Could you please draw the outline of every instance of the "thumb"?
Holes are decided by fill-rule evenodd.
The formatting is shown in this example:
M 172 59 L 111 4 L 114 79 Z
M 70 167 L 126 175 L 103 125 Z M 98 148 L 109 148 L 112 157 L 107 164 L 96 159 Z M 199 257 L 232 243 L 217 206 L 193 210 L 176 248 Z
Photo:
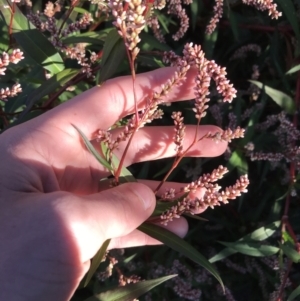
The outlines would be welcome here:
M 82 215 L 84 219 L 80 225 L 84 225 L 85 230 L 80 232 L 82 233 L 81 238 L 77 236 L 77 240 L 81 246 L 81 250 L 85 253 L 84 257 L 90 258 L 95 254 L 101 245 L 107 239 L 121 237 L 128 234 L 134 230 L 147 219 L 148 219 L 154 210 L 156 201 L 155 196 L 152 190 L 144 184 L 136 183 L 128 183 L 88 196 L 82 196 L 83 200 L 81 210 L 83 210 Z M 92 253 L 94 254 L 88 254 L 85 252 Z

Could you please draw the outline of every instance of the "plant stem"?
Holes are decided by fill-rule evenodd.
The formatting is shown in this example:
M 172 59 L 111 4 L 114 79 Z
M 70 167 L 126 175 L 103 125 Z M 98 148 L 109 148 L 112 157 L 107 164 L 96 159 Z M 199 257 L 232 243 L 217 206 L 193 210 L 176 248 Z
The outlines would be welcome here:
M 154 192 L 156 194 L 163 184 L 167 179 L 173 171 L 178 165 L 182 159 L 187 153 L 195 144 L 203 139 L 208 135 L 206 134 L 197 140 L 198 133 L 198 129 L 201 119 L 198 119 L 198 121 L 196 127 L 194 138 L 193 142 L 190 145 L 180 156 L 176 156 L 175 158 L 172 166 L 168 172 L 163 179 L 156 188 Z

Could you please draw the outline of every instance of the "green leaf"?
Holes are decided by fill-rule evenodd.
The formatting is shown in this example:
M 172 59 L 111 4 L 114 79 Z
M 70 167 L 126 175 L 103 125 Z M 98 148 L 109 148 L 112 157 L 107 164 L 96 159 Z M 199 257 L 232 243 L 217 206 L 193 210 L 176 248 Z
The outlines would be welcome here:
M 208 59 L 212 59 L 213 57 L 214 50 L 218 37 L 218 28 L 217 28 L 210 34 L 205 34 L 205 38 L 204 42 L 203 49 L 205 53 L 206 58 Z
M 20 120 L 21 119 L 30 111 L 34 104 L 38 103 L 40 101 L 46 96 L 50 94 L 56 90 L 57 88 L 61 87 L 69 81 L 80 72 L 79 71 L 78 69 L 66 69 L 54 75 L 49 79 L 45 81 L 36 89 L 31 92 L 27 97 L 26 105 L 26 109 L 22 112 L 22 115 L 20 116 Z
M 280 244 L 280 247 L 285 255 L 289 258 L 295 263 L 300 263 L 300 255 L 295 249 L 291 243 L 287 243 L 283 244 Z
M 201 254 L 193 247 L 185 241 L 173 233 L 163 228 L 156 225 L 152 224 L 143 223 L 142 225 L 138 227 L 139 230 L 156 239 L 162 242 L 166 245 L 179 252 L 193 261 L 197 263 L 203 267 L 213 275 L 219 282 L 224 290 L 224 286 L 222 280 L 213 265 Z
M 60 55 L 55 48 L 41 32 L 37 30 L 34 26 L 22 13 L 16 5 L 14 5 L 15 12 L 12 23 L 12 28 L 13 36 L 22 49 L 25 53 L 25 57 L 27 56 L 31 57 L 34 61 L 50 72 L 52 75 L 62 71 L 64 68 L 64 63 Z M 7 0 L 0 0 L 0 15 L 8 26 L 9 26 L 11 19 L 11 10 L 6 6 L 12 7 L 13 4 Z
M 239 25 L 234 11 L 230 9 L 230 6 L 228 6 L 228 10 L 229 20 L 231 26 L 230 26 L 233 33 L 234 37 L 236 41 L 239 41 Z
M 264 226 L 243 237 L 236 242 L 255 241 L 262 241 L 273 235 L 274 233 L 278 228 L 280 224 L 280 221 L 276 221 L 266 226 Z M 237 251 L 231 248 L 226 248 L 211 258 L 210 257 L 209 262 L 213 263 L 217 261 L 221 260 L 233 254 L 237 253 Z
M 124 42 L 118 33 L 116 29 L 112 29 L 108 34 L 104 44 L 103 50 L 103 54 L 101 64 L 101 68 L 97 74 L 97 84 L 100 84 L 111 77 L 117 70 L 121 63 L 125 57 L 126 51 L 125 47 Z
M 72 126 L 77 130 L 84 142 L 86 146 L 89 151 L 97 160 L 101 165 L 105 167 L 109 170 L 113 172 L 113 170 L 111 166 L 108 161 L 104 158 L 100 156 L 100 155 L 94 147 L 90 142 L 88 139 L 80 129 L 74 125 Z
M 83 8 L 75 6 L 76 7 L 72 7 L 72 11 L 74 11 L 82 14 L 89 13 L 89 11 Z M 65 9 L 70 9 L 70 6 L 65 6 Z
M 165 51 L 169 51 L 172 49 L 166 44 L 162 43 L 155 38 L 155 37 L 151 35 L 146 33 L 147 32 L 143 32 L 140 34 L 141 42 L 141 49 L 149 51 L 155 49 Z
M 118 178 L 120 184 L 122 183 L 135 182 L 137 181 L 130 171 L 124 166 L 123 166 L 121 170 L 120 176 L 119 179 Z M 112 160 L 111 164 L 113 168 L 113 170 L 117 170 L 118 166 L 119 168 L 120 160 L 112 153 Z M 101 143 L 101 149 L 103 153 L 104 154 L 108 155 L 108 151 L 107 146 L 103 143 Z M 106 158 L 107 162 L 109 160 L 107 156 Z
M 86 287 L 89 282 L 99 266 L 103 259 L 107 250 L 108 246 L 110 242 L 110 239 L 107 239 L 102 245 L 94 257 L 93 257 L 90 268 L 86 277 L 86 279 L 84 283 L 84 287 Z
M 107 37 L 107 30 L 104 30 L 100 32 L 87 32 L 79 34 L 73 35 L 75 36 L 70 36 L 63 39 L 62 39 L 64 44 L 72 44 L 83 43 L 87 43 L 95 45 L 103 45 L 106 37 Z
M 287 19 L 292 27 L 296 35 L 297 40 L 300 40 L 300 34 L 298 20 L 297 15 L 297 11 L 291 0 L 276 0 L 277 4 L 278 3 L 284 14 Z
M 271 98 L 281 107 L 287 112 L 287 113 L 292 114 L 295 112 L 295 103 L 292 98 L 288 95 L 280 91 L 265 85 L 262 83 L 257 81 L 251 80 L 249 80 L 249 81 L 261 89 L 264 89 L 265 93 Z
M 170 208 L 178 203 L 178 200 L 174 200 L 176 201 L 166 202 L 157 201 L 156 204 L 155 210 L 153 212 L 151 216 L 159 216 L 166 211 L 170 209 L 172 209 Z
M 288 71 L 287 70 L 286 75 L 288 75 L 296 72 L 300 70 L 300 64 L 298 65 L 297 65 L 293 67 Z
M 233 250 L 240 253 L 251 256 L 257 257 L 261 257 L 270 256 L 276 254 L 279 250 L 279 248 L 273 246 L 267 245 L 261 245 L 260 243 L 256 242 L 237 242 L 231 243 L 219 241 L 219 243 L 220 243 Z
M 191 14 L 191 28 L 194 32 L 196 27 L 198 16 L 199 18 L 199 14 L 198 10 L 199 12 L 198 6 L 199 8 L 199 1 L 192 1 L 191 6 L 190 4 Z
M 237 150 L 233 152 L 228 163 L 229 170 L 233 170 L 231 169 L 237 168 L 239 175 L 244 174 L 248 172 L 248 165 L 246 160 L 242 152 Z
M 131 301 L 136 298 L 149 291 L 160 284 L 177 276 L 178 275 L 168 275 L 170 276 L 166 276 L 151 280 L 142 281 L 137 283 L 131 284 L 125 285 L 127 286 L 118 287 L 91 297 L 85 300 L 86 301 Z
M 291 301 L 295 299 L 296 297 L 300 295 L 300 284 L 289 296 L 287 300 L 287 301 Z
M 289 243 L 293 243 L 294 241 L 290 234 L 286 231 L 283 231 L 282 233 L 282 237 L 285 243 L 287 242 Z

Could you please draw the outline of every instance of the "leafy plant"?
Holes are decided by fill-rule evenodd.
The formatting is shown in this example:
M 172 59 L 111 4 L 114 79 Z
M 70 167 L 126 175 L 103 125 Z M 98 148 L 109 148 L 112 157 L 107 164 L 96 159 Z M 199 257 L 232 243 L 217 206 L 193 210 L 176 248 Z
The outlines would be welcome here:
M 299 285 L 299 206 L 298 201 L 299 179 L 299 133 L 297 112 L 300 101 L 299 52 L 299 1 L 216 0 L 214 4 L 205 0 L 183 1 L 101 1 L 60 3 L 0 0 L 0 127 L 2 131 L 37 116 L 95 85 L 120 75 L 131 74 L 134 92 L 136 74 L 171 64 L 176 70 L 172 78 L 168 79 L 160 90 L 145 95 L 145 105 L 142 109 L 135 100 L 135 114 L 121 119 L 113 126 L 120 131 L 116 138 L 108 131 L 98 130 L 92 142 L 87 139 L 78 125 L 74 125 L 92 155 L 111 172 L 111 177 L 99 180 L 116 185 L 142 178 L 157 178 L 161 181 L 156 189 L 157 205 L 152 217 L 138 229 L 160 240 L 175 251 L 162 246 L 153 253 L 150 247 L 119 254 L 115 251 L 106 252 L 108 240 L 92 261 L 91 268 L 72 300 L 133 300 L 164 281 L 170 280 L 143 297 L 146 300 L 184 300 L 263 300 L 297 300 L 300 294 Z M 176 155 L 173 161 L 165 160 L 163 164 L 145 162 L 126 169 L 124 162 L 130 144 L 140 127 L 156 124 L 174 124 L 174 144 Z M 223 157 L 214 159 L 187 158 L 188 151 L 203 139 L 230 142 L 235 138 L 242 138 L 231 143 Z M 166 95 L 180 84 L 191 69 L 195 74 L 195 100 L 167 105 L 162 101 Z M 156 224 L 165 224 L 182 215 L 189 218 L 191 229 L 186 242 Z M 213 124 L 219 125 L 219 130 L 201 135 L 196 130 L 189 148 L 183 148 L 186 125 Z M 186 182 L 179 191 L 169 190 L 162 194 L 160 189 L 167 180 Z M 201 219 L 193 213 L 225 203 L 246 191 L 250 180 L 249 192 L 226 206 L 204 212 Z M 125 142 L 127 146 L 120 159 L 114 154 L 119 144 Z M 202 188 L 204 192 L 201 199 L 193 197 L 195 190 Z M 179 275 L 144 281 L 140 280 L 161 277 L 165 274 Z M 133 272 L 141 276 L 124 276 Z M 100 154 L 93 146 L 99 144 Z M 218 179 L 224 188 L 215 183 Z M 187 257 L 179 257 L 178 251 Z M 229 176 L 222 178 L 229 171 Z

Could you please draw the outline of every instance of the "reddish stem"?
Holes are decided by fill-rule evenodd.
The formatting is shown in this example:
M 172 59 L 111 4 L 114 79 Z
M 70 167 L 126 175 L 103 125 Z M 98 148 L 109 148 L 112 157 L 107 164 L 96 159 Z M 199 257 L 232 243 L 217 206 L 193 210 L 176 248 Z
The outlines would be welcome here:
M 70 7 L 66 13 L 66 16 L 63 21 L 59 29 L 58 34 L 58 38 L 59 36 L 60 35 L 64 25 L 74 9 L 74 8 L 76 5 L 78 1 L 79 0 L 76 0 L 71 2 L 71 6 Z
M 178 165 L 182 159 L 193 146 L 198 142 L 206 137 L 206 135 L 205 135 L 197 140 L 198 130 L 198 129 L 201 119 L 199 119 L 197 123 L 196 129 L 193 142 L 190 145 L 183 153 L 182 155 L 178 156 L 176 156 L 172 166 L 168 172 L 163 179 L 156 188 L 154 192 L 156 194 L 163 184 L 167 179 L 173 171 Z

